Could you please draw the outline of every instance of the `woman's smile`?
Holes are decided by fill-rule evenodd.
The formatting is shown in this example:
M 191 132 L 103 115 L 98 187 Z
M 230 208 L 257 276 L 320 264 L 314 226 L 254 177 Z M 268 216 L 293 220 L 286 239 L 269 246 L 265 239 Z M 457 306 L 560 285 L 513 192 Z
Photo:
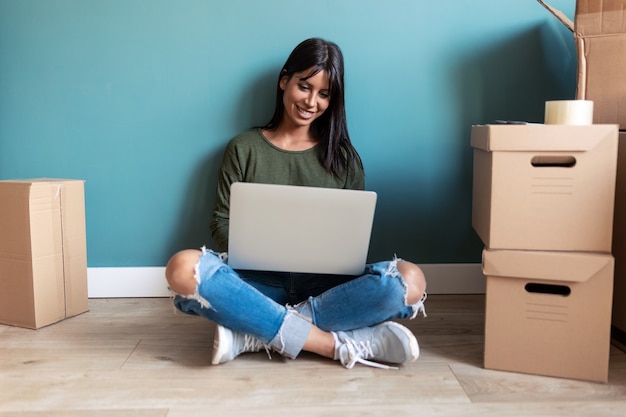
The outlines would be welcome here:
M 298 111 L 302 117 L 306 119 L 310 118 L 314 116 L 314 111 L 310 111 L 306 110 L 301 107 L 296 105 Z

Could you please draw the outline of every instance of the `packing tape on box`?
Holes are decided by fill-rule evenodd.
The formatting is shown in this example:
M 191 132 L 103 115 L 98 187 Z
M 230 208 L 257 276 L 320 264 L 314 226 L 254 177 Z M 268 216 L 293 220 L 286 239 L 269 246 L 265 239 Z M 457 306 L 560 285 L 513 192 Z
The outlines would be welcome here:
M 572 125 L 589 125 L 593 124 L 593 101 L 587 100 L 558 100 L 556 101 L 546 101 L 545 106 L 545 124 Z

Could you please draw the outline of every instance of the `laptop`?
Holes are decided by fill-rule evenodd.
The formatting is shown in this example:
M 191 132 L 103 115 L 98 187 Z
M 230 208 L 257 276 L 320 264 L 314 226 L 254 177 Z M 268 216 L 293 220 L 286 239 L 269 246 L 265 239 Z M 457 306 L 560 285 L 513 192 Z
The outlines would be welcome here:
M 229 233 L 228 264 L 235 269 L 331 274 L 358 275 L 363 273 L 367 258 L 377 196 L 376 192 L 326 188 L 237 182 L 231 185 Z

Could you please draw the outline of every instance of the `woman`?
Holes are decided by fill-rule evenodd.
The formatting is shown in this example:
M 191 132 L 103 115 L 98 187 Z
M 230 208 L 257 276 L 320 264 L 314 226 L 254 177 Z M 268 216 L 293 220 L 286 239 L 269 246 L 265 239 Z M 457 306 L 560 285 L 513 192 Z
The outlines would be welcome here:
M 424 308 L 426 281 L 418 265 L 399 259 L 366 265 L 363 276 L 338 276 L 233 270 L 226 264 L 225 255 L 203 250 L 184 250 L 174 255 L 167 264 L 166 273 L 169 286 L 175 294 L 174 303 L 180 311 L 205 317 L 217 323 L 212 364 L 225 363 L 242 353 L 271 349 L 293 359 L 303 350 L 340 361 L 347 369 L 359 362 L 373 366 L 388 367 L 378 362 L 401 364 L 416 360 L 420 352 L 415 337 L 408 329 L 390 319 L 414 317 Z M 245 132 L 232 139 L 227 146 L 219 173 L 216 204 L 211 228 L 213 240 L 221 251 L 227 250 L 230 184 L 237 181 L 337 188 L 364 189 L 364 176 L 362 162 L 348 135 L 344 103 L 343 58 L 338 45 L 318 38 L 304 40 L 293 50 L 279 74 L 274 116 L 266 126 Z

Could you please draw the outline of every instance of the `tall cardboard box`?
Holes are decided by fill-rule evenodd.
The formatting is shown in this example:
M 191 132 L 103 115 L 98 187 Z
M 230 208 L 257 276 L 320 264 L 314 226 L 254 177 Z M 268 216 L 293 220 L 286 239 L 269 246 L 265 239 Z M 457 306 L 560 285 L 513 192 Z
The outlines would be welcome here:
M 617 160 L 618 130 L 616 125 L 569 126 L 563 125 L 530 125 L 484 125 L 471 127 L 471 144 L 474 150 L 472 217 L 472 225 L 487 247 L 493 249 L 512 249 L 611 252 Z
M 594 101 L 594 123 L 601 124 L 618 123 L 621 130 L 626 130 L 626 78 L 623 73 L 626 66 L 626 0 L 577 0 L 574 23 L 565 15 L 542 0 L 537 0 L 543 5 L 574 33 L 575 43 L 578 57 L 577 98 Z
M 510 250 L 484 250 L 483 255 L 483 271 L 487 280 L 484 368 L 601 382 L 608 382 L 609 361 L 612 292 L 613 284 L 614 260 L 611 254 Z
M 84 198 L 84 184 L 82 180 L 48 179 L 0 181 L 0 323 L 36 329 L 84 312 L 88 310 L 86 237 Z
M 613 338 L 620 343 L 620 346 L 626 349 L 626 132 L 621 132 L 619 138 L 618 166 L 617 175 L 614 226 L 613 245 L 613 254 L 615 258 L 615 274 L 612 324 L 613 324 Z

